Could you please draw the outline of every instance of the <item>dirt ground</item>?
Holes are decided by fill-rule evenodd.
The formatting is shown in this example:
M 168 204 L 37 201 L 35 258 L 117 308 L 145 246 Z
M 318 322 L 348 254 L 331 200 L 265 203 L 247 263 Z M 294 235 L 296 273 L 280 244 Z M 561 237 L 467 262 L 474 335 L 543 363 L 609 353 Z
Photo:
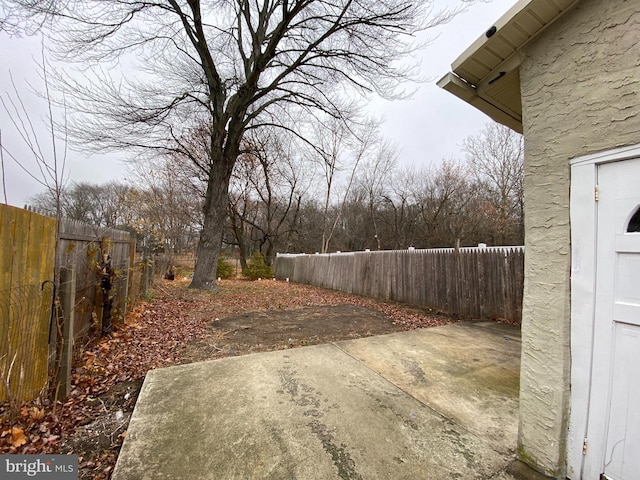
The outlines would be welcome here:
M 184 353 L 184 362 L 193 362 L 215 358 L 319 344 L 401 331 L 407 329 L 376 310 L 347 304 L 332 306 L 307 307 L 288 311 L 253 312 L 231 316 L 221 320 L 212 321 L 203 336 L 187 344 Z
M 33 402 L 22 407 L 19 414 L 9 412 L 8 405 L 0 405 L 0 453 L 78 453 L 81 479 L 108 479 L 111 475 L 146 372 L 154 368 L 267 351 L 286 349 L 446 324 L 456 319 L 405 305 L 360 297 L 310 286 L 274 281 L 253 282 L 238 280 L 222 281 L 218 293 L 189 290 L 187 279 L 173 282 L 162 281 L 156 284 L 153 299 L 140 305 L 129 315 L 125 324 L 117 326 L 111 337 L 98 340 L 88 346 L 74 368 L 71 394 L 65 401 L 52 404 Z

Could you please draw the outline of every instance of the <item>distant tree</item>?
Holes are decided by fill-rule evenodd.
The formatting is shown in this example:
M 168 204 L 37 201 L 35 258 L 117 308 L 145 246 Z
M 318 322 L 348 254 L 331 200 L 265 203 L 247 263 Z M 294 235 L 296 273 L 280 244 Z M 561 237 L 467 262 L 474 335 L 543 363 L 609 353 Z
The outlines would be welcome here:
M 217 269 L 217 273 L 216 273 L 219 278 L 226 279 L 232 278 L 235 274 L 235 270 L 233 266 L 226 260 L 222 257 L 219 257 L 218 262 Z
M 332 118 L 328 118 L 326 123 L 321 123 L 315 126 L 313 147 L 310 151 L 310 159 L 316 162 L 323 180 L 322 191 L 323 204 L 321 253 L 327 253 L 331 241 L 341 221 L 348 199 L 361 167 L 380 145 L 380 141 L 377 124 L 372 121 L 364 122 L 356 128 L 350 128 L 342 122 Z
M 128 208 L 126 198 L 131 192 L 131 187 L 117 182 L 110 182 L 102 184 L 95 184 L 87 182 L 74 182 L 62 190 L 58 199 L 52 190 L 48 189 L 27 199 L 31 205 L 39 209 L 50 212 L 55 212 L 58 204 L 62 217 L 80 221 L 96 227 L 115 227 L 127 225 L 131 217 Z
M 76 112 L 92 112 L 76 117 L 85 135 L 84 140 L 94 148 L 144 148 L 165 151 L 184 151 L 183 141 L 205 124 L 209 152 L 203 223 L 192 287 L 208 289 L 215 288 L 215 274 L 228 208 L 228 189 L 233 169 L 241 152 L 246 131 L 275 124 L 292 131 L 300 118 L 312 118 L 319 111 L 346 122 L 344 92 L 352 94 L 376 92 L 387 98 L 397 97 L 399 83 L 412 77 L 412 70 L 397 62 L 416 47 L 414 40 L 416 33 L 449 20 L 455 12 L 435 13 L 431 2 L 362 0 L 278 0 L 248 1 L 160 0 L 154 1 L 86 0 L 82 2 L 17 0 L 0 0 L 4 13 L 1 27 L 10 30 L 19 25 L 45 28 L 56 42 L 58 57 L 81 62 L 90 74 L 84 81 L 68 77 L 61 79 L 74 98 Z M 140 74 L 117 77 L 114 71 L 120 60 L 141 66 Z
M 244 152 L 235 167 L 230 190 L 230 223 L 240 251 L 241 264 L 245 269 L 249 244 L 255 242 L 265 258 L 266 264 L 271 264 L 277 246 L 290 232 L 291 226 L 299 212 L 303 189 L 308 188 L 308 181 L 303 180 L 304 168 L 299 164 L 300 160 L 294 152 L 295 140 L 274 129 L 264 129 L 258 132 L 252 132 L 245 142 Z
M 136 187 L 129 197 L 128 208 L 132 211 L 136 220 L 133 225 L 139 235 L 143 237 L 151 236 L 157 244 L 156 248 L 161 247 L 169 263 L 173 255 L 188 251 L 193 251 L 195 247 L 195 240 L 202 224 L 202 204 L 203 200 L 194 184 L 191 171 L 184 168 L 191 165 L 182 163 L 171 157 L 162 156 L 157 158 L 150 158 L 145 161 L 134 164 L 133 172 L 135 176 L 132 180 Z
M 378 213 L 384 202 L 390 197 L 390 193 L 393 188 L 392 183 L 397 171 L 397 154 L 394 147 L 387 142 L 383 141 L 374 154 L 368 158 L 360 171 L 357 182 L 363 193 L 369 218 L 373 231 L 373 238 L 368 240 L 374 240 L 374 248 L 381 249 L 381 233 L 378 226 L 380 219 Z
M 486 199 L 485 208 L 490 216 L 496 243 L 501 244 L 512 242 L 520 244 L 523 240 L 524 227 L 523 220 L 524 141 L 521 135 L 505 126 L 495 123 L 488 123 L 478 135 L 467 137 L 462 144 L 467 156 L 468 162 L 479 183 L 483 186 L 484 198 Z
M 332 250 L 353 251 L 362 250 L 366 248 L 375 248 L 374 233 L 374 229 L 369 217 L 367 209 L 366 195 L 364 190 L 361 185 L 355 184 L 347 197 L 341 214 L 341 218 L 334 232 L 332 239 Z
M 314 253 L 319 251 L 317 247 L 321 244 L 322 238 L 323 207 L 315 194 L 307 192 L 301 199 L 300 211 L 296 218 L 292 220 L 291 232 L 287 237 L 287 242 L 282 251 L 288 253 Z
M 418 202 L 420 183 L 420 175 L 424 172 L 417 172 L 412 167 L 394 170 L 388 178 L 388 184 L 386 190 L 382 195 L 382 205 L 381 220 L 384 224 L 381 235 L 383 248 L 401 249 L 425 244 L 426 240 L 424 236 L 420 238 L 417 233 L 417 226 L 420 213 Z
M 477 193 L 475 186 L 471 180 L 467 166 L 460 162 L 452 160 L 445 160 L 440 165 L 431 167 L 419 176 L 420 183 L 416 192 L 416 201 L 419 206 L 424 232 L 425 246 L 430 248 L 439 247 L 451 247 L 464 244 L 469 233 L 475 226 L 471 219 L 474 208 L 474 203 Z

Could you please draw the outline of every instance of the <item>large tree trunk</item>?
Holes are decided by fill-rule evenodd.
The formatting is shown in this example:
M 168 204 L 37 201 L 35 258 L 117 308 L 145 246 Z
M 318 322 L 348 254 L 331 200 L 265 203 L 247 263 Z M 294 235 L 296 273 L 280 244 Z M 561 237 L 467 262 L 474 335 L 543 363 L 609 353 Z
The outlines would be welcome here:
M 197 250 L 196 264 L 193 279 L 189 287 L 209 290 L 217 290 L 216 277 L 217 263 L 221 248 L 229 200 L 228 193 L 230 178 L 228 171 L 223 161 L 214 161 L 209 178 L 204 207 L 204 222 Z

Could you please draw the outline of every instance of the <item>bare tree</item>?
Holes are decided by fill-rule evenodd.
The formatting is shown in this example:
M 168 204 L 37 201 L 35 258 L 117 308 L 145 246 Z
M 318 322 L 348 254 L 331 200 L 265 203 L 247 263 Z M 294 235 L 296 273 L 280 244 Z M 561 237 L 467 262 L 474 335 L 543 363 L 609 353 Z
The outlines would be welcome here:
M 417 207 L 416 194 L 420 184 L 419 173 L 413 168 L 395 169 L 388 178 L 386 191 L 381 196 L 381 205 L 382 209 L 380 213 L 381 221 L 386 228 L 382 229 L 379 237 L 381 244 L 389 248 L 399 249 L 414 246 L 416 231 L 416 224 L 421 210 Z M 427 240 L 422 237 L 422 241 Z
M 227 212 L 229 183 L 246 131 L 275 124 L 297 133 L 294 122 L 321 112 L 343 119 L 344 94 L 376 92 L 387 98 L 397 96 L 399 83 L 411 77 L 413 70 L 402 67 L 397 61 L 415 48 L 415 33 L 449 20 L 455 12 L 434 12 L 431 2 L 360 0 L 267 0 L 252 2 L 245 0 L 171 0 L 139 1 L 105 0 L 65 1 L 1 0 L 3 6 L 12 8 L 11 23 L 35 22 L 50 32 L 56 43 L 58 58 L 80 62 L 93 73 L 85 79 L 65 78 L 65 87 L 73 92 L 76 112 L 91 112 L 78 117 L 92 145 L 120 148 L 145 148 L 181 151 L 182 140 L 204 124 L 207 128 L 209 155 L 203 224 L 192 288 L 215 288 L 215 272 Z M 115 68 L 118 62 L 140 64 L 139 74 L 114 78 L 109 68 Z M 102 69 L 90 69 L 98 63 Z
M 0 97 L 0 104 L 7 115 L 10 123 L 13 127 L 16 136 L 20 139 L 32 158 L 31 162 L 25 158 L 19 158 L 6 148 L 2 142 L 2 134 L 0 130 L 0 148 L 2 155 L 3 188 L 6 181 L 4 177 L 4 153 L 12 160 L 29 176 L 46 189 L 49 195 L 54 201 L 52 209 L 57 218 L 61 218 L 61 199 L 68 172 L 66 170 L 68 139 L 66 104 L 62 102 L 63 109 L 60 113 L 61 119 L 58 123 L 59 129 L 55 128 L 54 102 L 50 90 L 50 83 L 43 43 L 41 53 L 41 62 L 39 67 L 44 89 L 40 94 L 44 98 L 47 109 L 43 125 L 46 133 L 43 134 L 40 128 L 34 121 L 26 106 L 22 95 L 17 87 L 14 78 L 9 71 L 13 92 L 4 92 Z M 6 203 L 6 187 L 4 190 Z
M 161 249 L 164 254 L 164 259 L 168 264 L 172 263 L 174 254 L 179 254 L 186 250 L 191 250 L 194 233 L 201 224 L 201 210 L 202 199 L 194 188 L 189 176 L 191 172 L 184 169 L 185 165 L 174 158 L 158 157 L 135 164 L 133 183 L 128 199 L 127 209 L 132 212 L 135 220 L 132 224 L 137 234 L 146 237 L 153 237 L 156 250 Z
M 468 166 L 458 161 L 446 160 L 437 166 L 432 166 L 422 172 L 419 176 L 420 182 L 415 197 L 420 209 L 420 214 L 425 231 L 424 235 L 427 242 L 427 247 L 445 247 L 458 246 L 463 242 L 469 231 L 476 227 L 470 219 L 474 208 L 477 191 L 469 175 Z
M 324 182 L 324 201 L 323 210 L 321 252 L 326 253 L 344 210 L 361 165 L 371 156 L 380 143 L 377 124 L 371 120 L 363 122 L 355 128 L 351 128 L 342 121 L 330 117 L 327 122 L 319 124 L 315 127 L 313 147 L 311 151 L 311 157 L 319 166 Z
M 241 188 L 231 188 L 232 196 L 237 200 L 230 203 L 233 230 L 237 239 L 241 254 L 241 263 L 245 266 L 247 253 L 245 235 L 245 224 L 251 228 L 251 240 L 256 242 L 266 261 L 270 264 L 274 254 L 274 249 L 281 237 L 286 235 L 299 212 L 303 188 L 307 186 L 301 177 L 303 170 L 298 164 L 299 160 L 293 151 L 295 143 L 275 129 L 264 129 L 259 132 L 252 132 L 245 142 L 247 152 L 241 156 L 234 172 L 234 183 Z M 234 189 L 238 194 L 234 195 Z
M 336 224 L 339 219 L 339 215 L 335 214 L 335 221 L 331 229 L 329 216 L 331 209 L 331 204 L 336 188 L 339 173 L 350 166 L 344 160 L 347 141 L 349 134 L 348 130 L 343 123 L 334 119 L 327 125 L 317 124 L 315 130 L 314 148 L 311 149 L 311 158 L 316 161 L 321 170 L 325 189 L 322 216 L 322 231 L 320 253 L 326 253 Z M 352 179 L 358 166 L 352 164 L 351 177 Z M 349 192 L 345 192 L 342 204 L 347 196 Z
M 368 213 L 373 229 L 375 244 L 379 251 L 381 248 L 381 243 L 380 232 L 378 226 L 378 219 L 376 213 L 379 209 L 382 203 L 388 196 L 392 178 L 394 176 L 397 163 L 397 154 L 394 147 L 390 143 L 382 141 L 382 143 L 376 148 L 376 152 L 367 160 L 360 173 L 358 180 L 358 184 L 365 194 Z
M 250 256 L 250 218 L 255 217 L 256 203 L 251 178 L 257 169 L 255 160 L 252 155 L 246 154 L 241 156 L 235 166 L 230 185 L 229 200 L 229 223 L 232 241 L 228 242 L 238 248 L 240 264 L 243 271 L 247 269 L 247 260 Z
M 523 234 L 523 183 L 524 143 L 522 135 L 498 123 L 487 123 L 479 135 L 467 137 L 463 143 L 463 147 L 467 154 L 467 159 L 472 170 L 480 182 L 484 184 L 488 206 L 492 212 L 496 243 L 503 243 L 508 240 L 521 242 Z

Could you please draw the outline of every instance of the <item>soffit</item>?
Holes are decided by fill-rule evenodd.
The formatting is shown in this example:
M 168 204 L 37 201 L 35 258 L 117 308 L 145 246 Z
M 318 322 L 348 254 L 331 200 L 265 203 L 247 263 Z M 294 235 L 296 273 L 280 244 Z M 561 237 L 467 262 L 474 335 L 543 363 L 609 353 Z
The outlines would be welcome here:
M 579 0 L 520 0 L 499 19 L 452 63 L 452 71 L 446 75 L 438 82 L 439 86 L 459 97 L 478 108 L 495 120 L 517 131 L 522 132 L 522 113 L 519 70 L 520 61 L 519 50 L 574 6 Z

